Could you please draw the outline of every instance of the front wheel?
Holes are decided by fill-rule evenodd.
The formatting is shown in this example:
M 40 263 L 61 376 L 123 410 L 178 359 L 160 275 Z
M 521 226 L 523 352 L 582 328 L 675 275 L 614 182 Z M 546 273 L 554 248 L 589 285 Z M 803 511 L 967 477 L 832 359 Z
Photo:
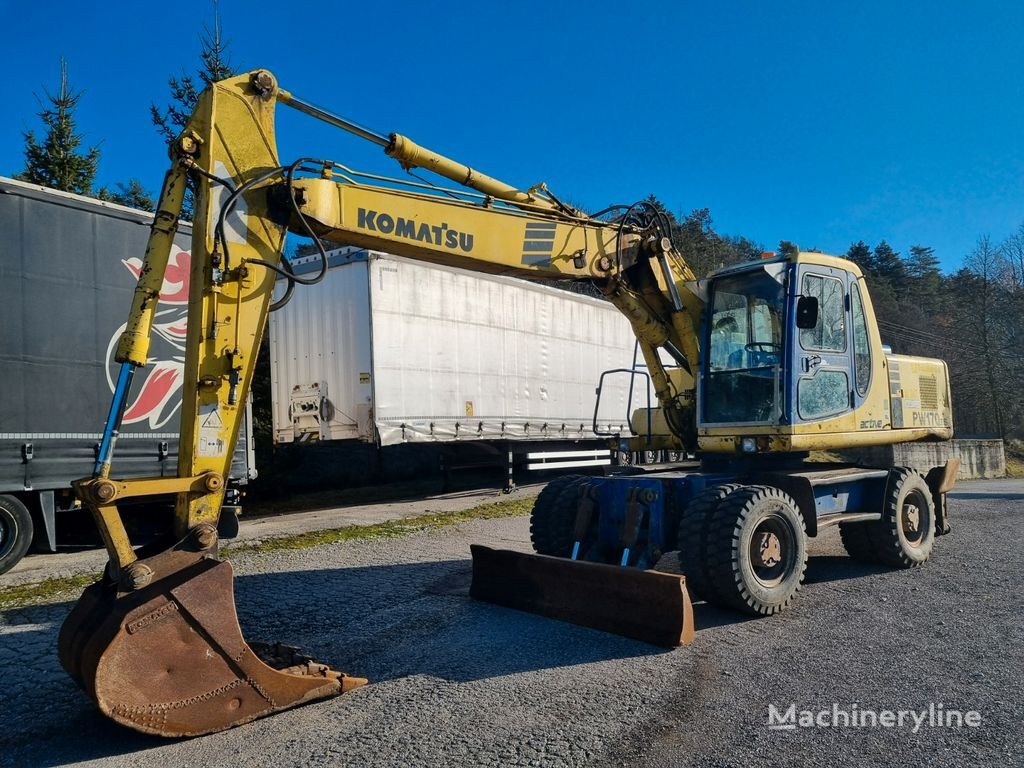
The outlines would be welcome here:
M 718 505 L 732 493 L 741 487 L 739 484 L 720 484 L 705 489 L 688 504 L 681 514 L 678 529 L 677 542 L 681 572 L 686 576 L 688 587 L 697 595 L 706 599 L 713 599 L 713 585 L 709 574 L 708 539 L 714 513 Z
M 23 503 L 13 496 L 0 495 L 0 574 L 6 573 L 18 563 L 26 553 L 32 541 L 34 529 L 30 513 Z
M 929 559 L 935 541 L 935 511 L 931 491 L 924 479 L 919 473 L 909 469 L 893 470 L 888 483 L 882 517 L 872 533 L 879 559 L 885 564 L 900 568 L 912 568 L 920 565 Z
M 804 524 L 795 502 L 789 495 L 779 489 L 768 486 L 745 486 L 726 496 L 717 506 L 708 533 L 708 569 L 713 588 L 707 596 L 710 601 L 754 615 L 771 615 L 786 609 L 801 586 L 807 564 L 807 551 Z

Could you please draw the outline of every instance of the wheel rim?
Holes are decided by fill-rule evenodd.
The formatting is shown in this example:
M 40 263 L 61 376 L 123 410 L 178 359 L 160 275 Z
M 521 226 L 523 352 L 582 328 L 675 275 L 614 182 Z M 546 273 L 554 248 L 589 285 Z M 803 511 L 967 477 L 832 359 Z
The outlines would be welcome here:
M 753 575 L 764 587 L 775 587 L 782 583 L 792 571 L 796 556 L 796 535 L 789 521 L 783 516 L 776 514 L 770 514 L 760 521 L 753 531 L 749 547 L 749 556 Z
M 910 547 L 917 549 L 923 545 L 926 539 L 929 525 L 927 501 L 921 497 L 921 493 L 916 490 L 908 495 L 901 506 L 899 522 L 903 537 Z

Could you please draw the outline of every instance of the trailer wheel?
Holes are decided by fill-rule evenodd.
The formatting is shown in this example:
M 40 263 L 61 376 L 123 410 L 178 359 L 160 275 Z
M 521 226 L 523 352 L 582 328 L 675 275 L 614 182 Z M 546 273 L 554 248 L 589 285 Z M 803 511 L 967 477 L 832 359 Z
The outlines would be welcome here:
M 0 574 L 6 573 L 18 563 L 28 550 L 33 537 L 33 525 L 30 513 L 23 503 L 14 497 L 0 494 Z
M 578 475 L 566 475 L 549 482 L 537 497 L 531 513 L 531 541 L 536 553 L 562 557 L 568 557 L 571 552 L 577 510 L 576 506 L 579 484 L 586 480 L 586 476 Z
M 921 565 L 929 559 L 935 541 L 935 508 L 930 488 L 920 474 L 910 469 L 898 468 L 891 472 L 882 513 L 882 519 L 869 528 L 869 535 L 873 541 L 878 560 L 887 565 L 900 568 L 911 568 Z
M 772 615 L 786 608 L 800 588 L 806 567 L 807 553 L 804 523 L 794 500 L 780 489 L 767 486 L 745 486 L 732 493 L 718 504 L 711 522 L 708 541 L 708 557 L 710 581 L 713 587 L 709 601 L 756 615 Z
M 708 534 L 712 517 L 718 504 L 730 494 L 742 486 L 738 484 L 722 484 L 707 488 L 690 501 L 681 514 L 678 528 L 677 545 L 679 552 L 679 566 L 689 588 L 698 595 L 708 598 L 713 588 L 708 568 Z

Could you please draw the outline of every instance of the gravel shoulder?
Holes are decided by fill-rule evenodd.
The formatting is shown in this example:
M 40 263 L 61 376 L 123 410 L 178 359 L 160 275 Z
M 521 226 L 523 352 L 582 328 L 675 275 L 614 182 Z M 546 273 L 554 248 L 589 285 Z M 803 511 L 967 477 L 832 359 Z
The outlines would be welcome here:
M 492 489 L 470 490 L 381 501 L 351 502 L 343 504 L 331 504 L 330 494 L 318 493 L 305 500 L 301 496 L 291 501 L 292 508 L 305 505 L 306 509 L 286 509 L 279 512 L 280 504 L 246 507 L 246 512 L 239 519 L 239 535 L 228 543 L 232 546 L 250 546 L 270 539 L 353 526 L 373 525 L 430 513 L 439 514 L 464 511 L 483 504 L 512 500 L 533 498 L 545 484 L 520 485 L 511 495 Z M 56 553 L 29 554 L 10 571 L 0 576 L 0 588 L 41 582 L 48 579 L 66 578 L 101 572 L 107 560 L 106 552 L 101 547 L 75 550 L 63 549 Z M 346 494 L 359 498 L 359 492 Z
M 756 622 L 697 604 L 698 639 L 690 647 L 666 652 L 636 642 L 468 600 L 470 541 L 528 550 L 528 522 L 524 517 L 476 521 L 396 539 L 341 542 L 302 550 L 241 554 L 235 558 L 237 607 L 246 637 L 296 643 L 340 669 L 372 679 L 366 688 L 202 739 L 169 742 L 126 731 L 101 716 L 56 663 L 55 636 L 71 602 L 23 607 L 0 614 L 0 668 L 3 672 L 5 722 L 0 735 L 0 765 L 21 766 L 319 766 L 637 765 L 654 766 L 886 765 L 1024 765 L 1024 633 L 1019 579 L 1024 559 L 1016 539 L 1005 534 L 1024 514 L 1022 499 L 1009 486 L 984 494 L 967 486 L 951 505 L 955 533 L 939 540 L 932 561 L 919 570 L 896 572 L 859 565 L 845 556 L 834 529 L 812 542 L 806 585 L 789 613 Z M 783 710 L 792 702 L 799 711 L 851 705 L 877 709 L 922 709 L 933 703 L 982 713 L 979 728 L 807 728 L 774 732 L 765 726 L 770 703 Z

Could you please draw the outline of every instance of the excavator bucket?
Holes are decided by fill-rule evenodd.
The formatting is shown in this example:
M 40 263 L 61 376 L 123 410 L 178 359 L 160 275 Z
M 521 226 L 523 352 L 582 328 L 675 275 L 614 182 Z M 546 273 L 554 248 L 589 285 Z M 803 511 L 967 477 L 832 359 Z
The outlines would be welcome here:
M 109 718 L 139 731 L 169 737 L 194 736 L 218 731 L 310 701 L 343 693 L 368 682 L 363 678 L 350 677 L 314 662 L 291 646 L 249 644 L 243 639 L 234 606 L 232 564 L 209 557 L 196 557 L 175 549 L 133 564 L 135 574 L 166 574 L 138 589 L 126 591 L 111 583 L 97 583 L 87 589 L 63 624 L 59 638 L 59 656 L 63 667 Z
M 646 570 L 489 548 L 481 545 L 471 545 L 473 572 L 470 595 L 475 599 L 588 627 L 665 647 L 688 645 L 694 638 L 693 612 L 683 576 Z

